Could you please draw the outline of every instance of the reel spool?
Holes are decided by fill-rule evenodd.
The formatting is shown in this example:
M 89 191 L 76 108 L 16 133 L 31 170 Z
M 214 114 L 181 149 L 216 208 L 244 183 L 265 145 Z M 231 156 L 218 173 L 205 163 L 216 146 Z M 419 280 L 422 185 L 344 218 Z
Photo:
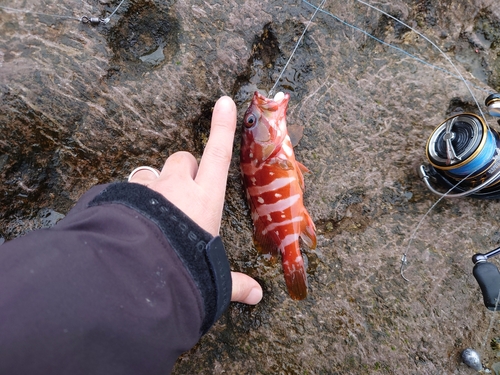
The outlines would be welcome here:
M 448 118 L 435 129 L 429 138 L 426 147 L 426 154 L 430 164 L 420 166 L 419 173 L 429 190 L 437 195 L 452 198 L 468 196 L 484 199 L 500 199 L 500 134 L 486 124 L 485 120 L 476 114 L 468 113 L 461 113 Z M 491 94 L 485 101 L 489 114 L 496 117 L 500 117 L 500 94 Z M 448 194 L 441 192 L 432 186 L 431 181 L 446 191 L 451 190 Z

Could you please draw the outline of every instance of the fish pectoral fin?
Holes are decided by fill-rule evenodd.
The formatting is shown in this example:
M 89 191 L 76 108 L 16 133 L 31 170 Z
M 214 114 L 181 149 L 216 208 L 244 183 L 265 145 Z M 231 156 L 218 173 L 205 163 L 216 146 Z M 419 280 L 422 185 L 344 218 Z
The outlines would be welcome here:
M 273 265 L 277 263 L 279 250 L 278 249 L 271 246 L 262 245 L 258 240 L 254 238 L 254 245 L 257 250 L 259 254 L 263 255 L 263 258 L 271 264 Z
M 293 169 L 293 165 L 291 161 L 290 163 L 290 160 L 286 159 L 288 160 L 277 159 L 279 160 L 277 161 L 280 168 L 284 170 L 291 170 Z
M 276 148 L 276 146 L 273 142 L 262 147 L 262 160 L 266 160 L 275 150 Z
M 269 261 L 273 264 L 278 260 L 279 250 L 275 244 L 266 236 L 254 234 L 254 243 L 255 247 L 259 253 L 265 256 L 266 258 L 269 257 Z
M 253 238 L 254 240 L 254 244 L 259 253 L 261 254 L 270 256 L 270 260 L 273 264 L 277 261 L 279 253 L 279 249 L 277 245 L 276 246 L 277 241 L 273 240 L 272 233 L 265 232 L 266 227 L 259 218 L 254 224 L 254 234 Z
M 297 161 L 296 162 L 297 166 L 299 170 L 303 173 L 310 173 L 310 170 L 305 166 L 301 163 Z
M 304 190 L 305 192 L 305 185 L 304 180 L 303 173 L 308 173 L 310 172 L 308 168 L 306 167 L 301 163 L 295 160 L 297 173 L 299 180 L 299 184 L 303 192 Z
M 315 249 L 317 245 L 317 240 L 315 232 L 315 225 L 307 211 L 303 212 L 303 219 L 302 221 L 300 237 L 305 244 L 311 249 Z

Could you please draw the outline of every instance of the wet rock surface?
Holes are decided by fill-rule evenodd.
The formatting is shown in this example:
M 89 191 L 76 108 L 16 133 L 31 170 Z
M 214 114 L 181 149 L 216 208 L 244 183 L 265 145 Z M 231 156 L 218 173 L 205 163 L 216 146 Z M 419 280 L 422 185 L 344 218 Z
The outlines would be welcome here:
M 236 138 L 221 232 L 233 268 L 256 277 L 265 290 L 264 300 L 254 308 L 235 303 L 198 345 L 179 359 L 174 374 L 289 374 L 302 373 L 325 374 L 470 374 L 472 370 L 460 362 L 460 352 L 469 346 L 480 353 L 484 367 L 497 371 L 500 316 L 485 309 L 472 272 L 471 255 L 497 247 L 500 242 L 500 201 L 442 200 L 422 222 L 411 243 L 410 238 L 427 211 L 437 200 L 421 183 L 415 169 L 424 162 L 427 137 L 449 114 L 459 110 L 477 111 L 471 96 L 451 65 L 424 38 L 358 2 L 327 1 L 325 10 L 428 63 L 418 61 L 351 28 L 324 13 L 318 13 L 276 89 L 291 92 L 288 123 L 304 127 L 295 155 L 307 168 L 305 202 L 318 228 L 318 249 L 306 252 L 310 287 L 308 299 L 297 303 L 288 297 L 280 266 L 268 264 L 251 245 L 252 227 L 239 176 L 239 131 Z M 10 239 L 39 227 L 52 225 L 94 184 L 123 180 L 138 164 L 160 167 L 167 156 L 181 149 L 200 157 L 209 133 L 211 107 L 223 93 L 236 99 L 241 119 L 254 89 L 270 90 L 314 11 L 301 1 L 266 2 L 254 1 L 126 1 L 108 23 L 94 26 L 47 15 L 0 10 L 0 238 Z M 482 0 L 426 2 L 397 0 L 378 6 L 424 33 L 445 51 L 469 82 L 481 105 L 488 93 L 500 90 L 500 13 L 494 1 Z M 57 2 L 29 3 L 30 11 L 78 17 L 85 15 L 107 18 L 119 2 L 62 0 Z M 406 251 L 409 261 L 404 281 L 399 274 L 401 257 Z M 7 6 L 26 10 L 26 2 L 11 1 Z

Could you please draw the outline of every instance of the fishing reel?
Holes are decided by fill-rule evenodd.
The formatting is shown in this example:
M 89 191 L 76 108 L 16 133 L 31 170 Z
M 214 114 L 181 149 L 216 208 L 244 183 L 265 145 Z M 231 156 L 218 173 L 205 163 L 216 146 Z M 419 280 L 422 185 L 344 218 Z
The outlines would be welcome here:
M 471 113 L 461 113 L 448 118 L 435 129 L 427 141 L 426 154 L 430 164 L 420 166 L 419 171 L 420 176 L 429 190 L 440 197 L 457 198 L 467 196 L 482 199 L 500 199 L 500 134 L 495 130 L 490 128 L 482 117 Z M 480 287 L 483 297 L 484 304 L 489 310 L 500 311 L 500 272 L 495 265 L 486 260 L 500 253 L 500 247 L 485 254 L 477 253 L 472 258 L 474 265 L 473 274 Z M 500 94 L 496 93 L 488 96 L 485 102 L 489 114 L 494 117 L 500 117 Z M 438 186 L 445 192 L 438 191 L 430 182 Z
M 483 199 L 500 199 L 500 134 L 495 130 L 490 128 L 482 117 L 472 113 L 461 113 L 448 118 L 435 129 L 427 141 L 426 154 L 430 164 L 420 166 L 419 174 L 429 190 L 440 197 L 455 198 L 468 196 Z M 485 101 L 486 106 L 490 115 L 496 117 L 500 117 L 500 94 L 496 93 L 488 96 Z M 437 190 L 432 183 L 440 187 L 444 192 Z

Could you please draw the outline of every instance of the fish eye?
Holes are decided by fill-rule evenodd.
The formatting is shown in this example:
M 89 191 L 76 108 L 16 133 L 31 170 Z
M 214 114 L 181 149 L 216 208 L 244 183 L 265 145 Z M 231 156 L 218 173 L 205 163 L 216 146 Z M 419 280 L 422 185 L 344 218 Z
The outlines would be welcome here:
M 257 119 L 255 115 L 251 113 L 247 115 L 244 121 L 245 127 L 250 128 L 254 126 L 257 122 Z

